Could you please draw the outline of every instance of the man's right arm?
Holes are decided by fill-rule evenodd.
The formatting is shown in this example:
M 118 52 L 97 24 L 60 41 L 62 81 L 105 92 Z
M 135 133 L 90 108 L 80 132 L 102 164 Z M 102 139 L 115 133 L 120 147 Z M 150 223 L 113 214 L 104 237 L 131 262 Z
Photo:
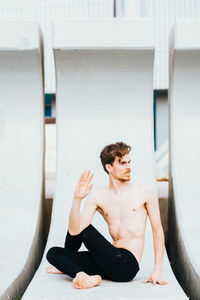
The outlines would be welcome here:
M 93 177 L 93 173 L 92 175 L 90 171 L 86 172 L 86 170 L 81 176 L 75 190 L 73 201 L 69 217 L 69 230 L 70 234 L 75 235 L 79 234 L 82 230 L 86 228 L 91 222 L 97 207 L 96 201 L 92 194 L 89 196 L 85 204 L 85 206 L 81 214 L 80 215 L 80 210 L 81 202 L 89 193 L 94 185 L 90 184 Z

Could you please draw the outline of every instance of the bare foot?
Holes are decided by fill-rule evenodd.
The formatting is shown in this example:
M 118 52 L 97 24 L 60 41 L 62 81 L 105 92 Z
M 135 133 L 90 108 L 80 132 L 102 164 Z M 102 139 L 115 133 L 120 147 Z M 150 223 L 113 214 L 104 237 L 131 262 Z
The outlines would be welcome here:
M 48 273 L 55 274 L 63 274 L 63 273 L 53 266 L 47 266 L 46 269 L 47 274 Z
M 102 280 L 101 276 L 97 275 L 94 275 L 90 276 L 87 274 L 83 272 L 78 272 L 80 273 L 77 273 L 75 278 L 73 280 L 73 287 L 79 289 L 84 289 L 91 288 L 95 286 L 99 285 Z

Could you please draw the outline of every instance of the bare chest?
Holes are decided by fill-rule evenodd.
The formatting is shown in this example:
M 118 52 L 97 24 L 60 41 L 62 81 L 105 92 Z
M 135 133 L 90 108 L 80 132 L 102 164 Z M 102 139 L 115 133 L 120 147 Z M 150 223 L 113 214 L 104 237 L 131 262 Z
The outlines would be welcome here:
M 146 209 L 144 199 L 140 196 L 135 197 L 131 196 L 127 196 L 120 199 L 116 197 L 112 197 L 109 199 L 103 199 L 100 204 L 98 210 L 106 220 L 108 223 L 118 223 L 130 221 L 134 222 L 135 219 L 137 219 L 143 215 L 146 214 Z
M 146 224 L 147 217 L 146 200 L 145 194 L 139 189 L 135 188 L 135 189 L 120 196 L 111 196 L 108 194 L 101 198 L 98 204 L 98 210 L 104 218 L 108 225 L 109 231 L 113 239 L 115 246 L 124 247 L 128 249 L 132 249 L 133 253 L 137 250 L 133 247 L 138 247 L 142 249 Z

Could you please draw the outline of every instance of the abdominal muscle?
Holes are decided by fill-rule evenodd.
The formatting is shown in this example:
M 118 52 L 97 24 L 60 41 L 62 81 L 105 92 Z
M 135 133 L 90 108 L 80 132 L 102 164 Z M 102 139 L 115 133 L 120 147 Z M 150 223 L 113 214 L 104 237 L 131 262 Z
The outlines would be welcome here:
M 134 227 L 133 224 L 123 223 L 113 226 L 113 224 L 108 224 L 109 230 L 110 233 L 113 239 L 113 241 L 112 245 L 117 248 L 123 248 L 129 250 L 136 258 L 138 262 L 139 263 L 140 263 L 142 256 L 144 248 L 144 240 L 145 234 L 146 220 L 145 220 L 142 227 L 135 229 L 137 229 L 133 231 L 128 229 L 136 227 L 136 223 Z M 134 233 L 134 232 L 134 231 L 138 233 Z
M 128 198 L 126 194 L 126 198 L 117 202 L 116 203 L 116 199 L 111 198 L 109 202 L 102 198 L 101 201 L 98 205 L 98 211 L 103 217 L 106 222 L 107 222 L 110 234 L 113 240 L 112 245 L 117 248 L 123 248 L 129 250 L 136 258 L 138 262 L 140 262 L 143 254 L 144 246 L 145 231 L 147 218 L 147 211 L 145 206 L 144 197 L 136 197 L 132 197 Z
M 139 264 L 140 262 L 142 257 L 144 246 L 144 241 L 143 239 L 133 238 L 135 239 L 128 240 L 122 239 L 114 241 L 113 241 L 112 245 L 117 248 L 123 248 L 129 250 L 136 258 Z

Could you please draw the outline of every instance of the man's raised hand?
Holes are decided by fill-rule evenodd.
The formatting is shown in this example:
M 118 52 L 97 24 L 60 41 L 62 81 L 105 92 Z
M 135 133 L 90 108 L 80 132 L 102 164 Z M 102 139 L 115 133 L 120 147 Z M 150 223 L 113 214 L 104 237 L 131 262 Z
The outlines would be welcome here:
M 93 173 L 92 175 L 91 171 L 84 171 L 81 175 L 77 185 L 75 189 L 74 198 L 79 199 L 81 199 L 80 200 L 84 198 L 88 195 L 91 190 L 93 186 L 93 184 L 90 184 L 93 177 Z

